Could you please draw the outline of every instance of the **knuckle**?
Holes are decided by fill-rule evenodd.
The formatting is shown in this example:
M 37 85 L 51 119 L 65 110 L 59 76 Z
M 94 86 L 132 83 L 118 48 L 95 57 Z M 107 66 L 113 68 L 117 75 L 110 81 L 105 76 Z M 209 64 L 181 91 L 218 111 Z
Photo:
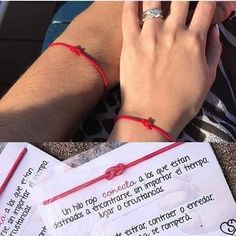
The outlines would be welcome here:
M 162 36 L 165 46 L 170 47 L 174 46 L 173 45 L 176 41 L 177 35 L 176 31 L 172 29 L 168 29 L 167 31 L 163 32 L 163 35 Z
M 148 50 L 155 50 L 156 46 L 156 37 L 153 36 L 149 34 L 143 34 L 141 39 L 143 48 L 146 48 Z
M 190 50 L 197 51 L 199 51 L 201 49 L 204 42 L 203 36 L 198 32 L 194 32 L 194 31 L 190 33 L 189 33 L 186 40 L 186 43 Z

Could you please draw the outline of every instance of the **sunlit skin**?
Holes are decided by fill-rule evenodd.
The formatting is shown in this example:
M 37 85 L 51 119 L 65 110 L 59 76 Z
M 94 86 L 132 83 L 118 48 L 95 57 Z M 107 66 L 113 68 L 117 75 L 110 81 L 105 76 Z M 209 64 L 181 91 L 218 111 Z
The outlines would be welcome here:
M 59 48 L 51 48 L 46 51 L 29 69 L 17 82 L 0 102 L 0 129 L 1 139 L 7 141 L 24 141 L 53 141 L 68 140 L 75 130 L 101 98 L 103 94 L 103 86 L 99 76 L 96 71 L 81 58 L 76 58 L 68 52 Z M 74 19 L 67 29 L 56 41 L 60 41 L 69 43 L 73 45 L 79 45 L 85 48 L 86 52 L 93 56 L 104 69 L 110 81 L 109 89 L 119 84 L 119 67 L 122 42 L 122 34 L 121 19 L 123 6 L 123 2 L 95 2 L 85 11 Z M 217 2 L 216 10 L 214 15 L 212 24 L 222 21 L 227 18 L 235 7 L 235 2 Z
M 219 40 L 219 30 L 214 26 L 210 27 L 216 6 L 216 2 L 199 2 L 196 8 L 193 16 L 190 22 L 186 24 L 189 6 L 189 1 L 184 1 L 180 2 L 171 2 L 170 13 L 165 19 L 158 18 L 154 18 L 146 20 L 141 28 L 138 18 L 138 2 L 126 2 L 124 6 L 123 15 L 123 43 L 120 66 L 120 77 L 122 104 L 120 114 L 128 115 L 147 119 L 151 117 L 155 122 L 153 123 L 163 129 L 175 139 L 183 129 L 198 113 L 216 77 L 216 70 L 221 54 L 221 44 Z M 111 135 L 111 139 L 121 141 L 160 141 L 160 134 L 154 130 L 150 130 L 143 126 L 134 122 L 126 120 L 118 120 Z M 143 9 L 160 8 L 162 3 L 158 1 L 151 2 L 143 2 Z

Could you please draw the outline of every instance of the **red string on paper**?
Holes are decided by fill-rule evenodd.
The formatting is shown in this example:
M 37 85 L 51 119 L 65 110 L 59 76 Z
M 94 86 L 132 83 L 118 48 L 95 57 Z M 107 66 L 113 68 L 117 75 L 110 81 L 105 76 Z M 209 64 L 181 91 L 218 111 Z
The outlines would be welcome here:
M 4 181 L 0 188 L 0 194 L 2 194 L 10 180 L 13 175 L 18 167 L 20 163 L 25 156 L 28 150 L 26 147 L 20 152 L 20 153 L 17 158 L 12 167 L 7 175 L 7 176 Z
M 125 115 L 118 115 L 115 120 L 116 123 L 119 120 L 124 119 L 137 122 L 142 124 L 147 128 L 150 130 L 154 130 L 158 132 L 165 138 L 169 141 L 171 142 L 175 142 L 174 141 L 170 135 L 165 131 L 159 127 L 154 125 L 152 121 L 149 119 L 144 119 L 131 116 Z
M 101 67 L 96 63 L 94 59 L 93 59 L 80 48 L 64 43 L 60 42 L 56 42 L 51 44 L 50 43 L 49 47 L 57 46 L 61 46 L 66 48 L 70 50 L 73 53 L 78 56 L 83 56 L 92 66 L 96 68 L 96 69 L 100 75 L 102 79 L 104 86 L 104 88 L 105 92 L 108 88 L 108 80 L 105 74 L 105 73 Z
M 176 142 L 169 145 L 151 153 L 144 156 L 138 159 L 126 164 L 122 163 L 120 163 L 107 169 L 104 174 L 98 177 L 88 181 L 71 189 L 64 192 L 42 202 L 43 205 L 47 205 L 65 197 L 74 193 L 78 191 L 86 188 L 100 181 L 105 180 L 110 180 L 117 176 L 118 176 L 122 175 L 125 171 L 126 170 L 137 165 L 154 157 L 170 150 L 184 143 L 180 142 Z

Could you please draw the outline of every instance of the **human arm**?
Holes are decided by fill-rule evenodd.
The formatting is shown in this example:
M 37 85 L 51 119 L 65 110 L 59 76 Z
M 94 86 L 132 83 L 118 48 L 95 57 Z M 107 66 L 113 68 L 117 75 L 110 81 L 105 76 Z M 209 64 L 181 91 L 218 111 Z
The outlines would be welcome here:
M 86 62 L 84 58 L 76 56 L 65 48 L 57 47 L 52 47 L 47 50 L 39 58 L 16 83 L 4 97 L 0 100 L 0 139 L 7 141 L 54 141 L 67 140 L 75 129 L 82 121 L 100 99 L 103 95 L 103 84 L 100 76 L 94 68 Z M 120 53 L 119 44 L 116 42 L 119 29 L 121 28 L 120 22 L 122 7 L 122 3 L 107 3 L 95 3 L 84 12 L 73 20 L 66 30 L 56 41 L 68 43 L 72 45 L 85 47 L 85 52 L 92 56 L 101 66 L 105 72 L 109 80 L 110 88 L 118 84 L 119 57 Z M 112 15 L 116 17 L 116 21 L 111 22 Z M 109 55 L 112 50 L 112 56 Z
M 102 96 L 102 87 L 100 78 L 96 71 L 81 58 L 75 58 L 74 55 L 61 48 L 53 48 L 44 53 L 37 61 L 19 80 L 8 93 L 0 102 L 0 140 L 9 140 L 44 141 L 48 140 L 53 141 L 65 140 L 68 139 L 73 131 L 83 120 L 87 114 Z M 63 41 L 75 45 L 80 45 L 86 48 L 86 51 L 94 57 L 103 68 L 107 75 L 110 81 L 112 86 L 118 83 L 119 73 L 119 60 L 122 40 L 121 27 L 121 22 L 122 2 L 96 2 L 90 7 L 75 19 L 57 41 Z M 219 2 L 214 18 L 218 21 L 225 19 L 231 12 L 231 7 L 224 7 L 229 3 Z M 80 82 L 79 77 L 84 82 L 92 81 L 99 84 L 89 83 L 90 88 Z M 80 88 L 86 88 L 86 95 L 81 93 Z M 61 74 L 61 67 L 62 63 L 65 67 Z M 91 94 L 91 91 L 96 92 L 96 94 Z M 73 69 L 71 63 L 73 59 Z M 50 75 L 45 72 L 50 71 Z M 70 78 L 70 83 L 68 83 L 68 78 Z

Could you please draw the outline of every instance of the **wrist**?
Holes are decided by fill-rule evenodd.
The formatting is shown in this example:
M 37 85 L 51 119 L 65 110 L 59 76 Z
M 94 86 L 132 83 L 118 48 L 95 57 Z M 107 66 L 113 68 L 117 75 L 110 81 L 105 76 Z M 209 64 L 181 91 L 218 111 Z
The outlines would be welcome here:
M 107 41 L 110 38 L 101 32 L 103 31 L 96 28 L 99 28 L 92 27 L 88 29 L 81 25 L 81 18 L 80 21 L 75 23 L 77 25 L 68 26 L 68 29 L 60 36 L 54 42 L 61 42 L 69 44 L 73 46 L 79 46 L 84 49 L 84 52 L 88 54 L 103 70 L 109 81 L 108 89 L 111 89 L 116 86 L 119 82 L 119 58 L 115 58 L 118 53 L 114 53 L 115 50 L 109 53 L 106 51 L 106 47 Z M 76 28 L 76 32 L 72 32 L 71 27 Z M 81 35 L 80 32 L 84 32 Z
M 125 119 L 121 119 L 117 120 L 111 134 L 109 138 L 109 140 L 113 141 L 124 142 L 155 142 L 153 141 L 163 142 L 168 141 L 162 134 L 152 129 L 149 129 L 140 123 Z
M 122 107 L 120 111 L 119 115 L 126 115 L 143 119 L 151 120 L 153 124 L 154 125 L 165 131 L 173 140 L 176 140 L 179 135 L 186 125 L 188 123 L 179 115 L 162 112 L 156 109 L 150 109 L 152 110 L 146 109 L 141 109 L 143 110 L 135 109 L 129 109 L 125 107 Z
M 84 98 L 89 97 L 93 97 L 97 99 L 100 99 L 104 92 L 104 87 L 103 82 L 98 73 L 96 69 L 87 62 L 86 59 L 81 56 L 77 56 L 65 47 L 56 46 L 47 49 L 25 74 L 24 77 L 29 79 L 34 77 L 34 80 L 46 80 L 45 83 L 58 83 L 58 86 L 51 91 L 51 95 L 55 94 L 57 97 L 59 93 L 61 96 L 70 94 L 79 97 L 83 96 Z

